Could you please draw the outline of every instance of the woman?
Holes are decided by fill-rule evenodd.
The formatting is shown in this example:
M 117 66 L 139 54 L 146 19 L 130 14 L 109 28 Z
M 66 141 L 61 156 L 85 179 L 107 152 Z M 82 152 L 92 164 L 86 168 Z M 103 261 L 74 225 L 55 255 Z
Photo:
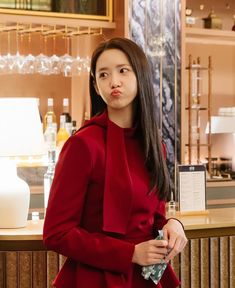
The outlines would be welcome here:
M 157 286 L 150 280 L 145 280 L 141 274 L 142 266 L 166 262 L 167 263 L 177 254 L 182 251 L 187 241 L 181 223 L 175 219 L 165 220 L 165 200 L 169 193 L 169 179 L 164 158 L 164 151 L 158 132 L 158 128 L 155 114 L 156 110 L 150 69 L 146 57 L 142 50 L 133 41 L 123 38 L 114 38 L 99 45 L 92 55 L 90 77 L 90 91 L 92 102 L 92 111 L 93 115 L 99 112 L 65 143 L 57 164 L 54 180 L 51 189 L 44 227 L 44 242 L 47 247 L 67 257 L 66 262 L 54 281 L 54 287 L 75 288 L 124 288 L 177 287 L 179 282 L 169 264 Z M 164 240 L 155 240 L 159 228 L 164 230 Z

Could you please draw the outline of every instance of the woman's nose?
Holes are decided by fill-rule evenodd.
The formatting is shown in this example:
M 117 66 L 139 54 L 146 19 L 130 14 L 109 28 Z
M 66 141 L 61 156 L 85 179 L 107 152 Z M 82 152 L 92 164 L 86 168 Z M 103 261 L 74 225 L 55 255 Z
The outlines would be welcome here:
M 111 79 L 111 88 L 115 88 L 120 87 L 121 83 L 118 77 L 116 76 L 118 75 L 113 75 Z

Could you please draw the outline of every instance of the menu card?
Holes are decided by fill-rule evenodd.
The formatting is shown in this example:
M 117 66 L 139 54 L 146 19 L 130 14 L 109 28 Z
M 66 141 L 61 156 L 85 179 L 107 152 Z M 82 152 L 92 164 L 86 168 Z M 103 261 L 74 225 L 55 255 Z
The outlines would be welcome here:
M 178 183 L 179 185 L 179 208 L 180 212 L 206 211 L 206 169 L 204 165 L 178 165 L 179 179 Z

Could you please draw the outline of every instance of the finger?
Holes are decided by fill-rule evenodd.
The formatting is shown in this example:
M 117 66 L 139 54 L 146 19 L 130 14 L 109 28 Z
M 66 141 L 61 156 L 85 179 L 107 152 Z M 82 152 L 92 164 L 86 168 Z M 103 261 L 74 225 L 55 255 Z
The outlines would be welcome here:
M 168 245 L 168 241 L 164 240 L 152 240 L 155 242 L 151 243 L 156 247 L 167 247 Z
M 176 235 L 172 233 L 170 236 L 169 240 L 168 241 L 168 247 L 169 249 L 173 249 L 173 247 L 174 247 L 177 240 L 177 236 Z
M 153 254 L 151 258 L 149 258 L 149 263 L 154 264 L 158 264 L 169 263 L 165 260 L 165 256 L 163 255 L 155 254 L 154 256 Z
M 182 250 L 182 242 L 180 238 L 177 238 L 173 247 L 173 248 L 168 254 L 168 255 L 164 258 L 168 261 L 172 260 L 181 250 L 182 252 L 181 248 Z
M 167 241 L 168 241 L 168 230 L 164 228 L 163 229 L 163 239 Z

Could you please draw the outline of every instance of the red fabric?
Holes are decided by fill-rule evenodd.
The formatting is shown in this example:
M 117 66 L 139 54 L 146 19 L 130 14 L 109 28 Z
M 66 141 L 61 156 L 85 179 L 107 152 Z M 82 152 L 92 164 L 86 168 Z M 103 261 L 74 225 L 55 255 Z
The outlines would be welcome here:
M 45 219 L 43 237 L 45 245 L 50 249 L 68 257 L 68 259 L 56 278 L 54 282 L 55 287 L 62 288 L 85 288 L 89 287 L 100 288 L 151 288 L 155 287 L 152 281 L 146 281 L 141 275 L 141 266 L 133 265 L 131 261 L 135 244 L 153 238 L 157 229 L 161 229 L 166 222 L 165 215 L 165 203 L 159 200 L 154 193 L 149 194 L 149 177 L 144 165 L 144 156 L 137 135 L 130 129 L 122 129 L 109 121 L 105 113 L 95 119 L 87 126 L 69 138 L 62 150 L 56 168 L 54 180 L 52 185 Z M 130 180 L 131 186 L 127 185 L 125 189 L 119 189 L 120 184 L 108 189 L 105 174 L 108 159 L 106 147 L 107 141 L 107 130 L 108 124 L 114 132 L 120 129 L 125 137 L 115 142 L 125 146 L 125 154 L 120 158 L 125 157 L 127 167 L 120 168 L 114 172 L 118 174 L 118 181 L 122 180 L 123 168 L 127 169 Z M 110 221 L 109 217 L 115 217 L 119 211 L 111 211 L 107 208 L 109 200 L 113 206 L 117 199 L 120 194 L 119 208 L 123 204 L 124 221 Z M 170 286 L 165 286 L 172 288 L 178 286 L 178 280 L 169 268 L 164 274 Z M 113 193 L 116 198 L 110 199 L 110 193 L 104 202 L 107 191 Z M 120 185 L 125 188 L 126 177 Z M 107 223 L 109 232 L 104 231 Z M 127 201 L 127 206 L 124 199 L 132 199 Z M 113 137 L 118 137 L 112 133 Z M 120 227 L 125 229 L 120 231 Z

